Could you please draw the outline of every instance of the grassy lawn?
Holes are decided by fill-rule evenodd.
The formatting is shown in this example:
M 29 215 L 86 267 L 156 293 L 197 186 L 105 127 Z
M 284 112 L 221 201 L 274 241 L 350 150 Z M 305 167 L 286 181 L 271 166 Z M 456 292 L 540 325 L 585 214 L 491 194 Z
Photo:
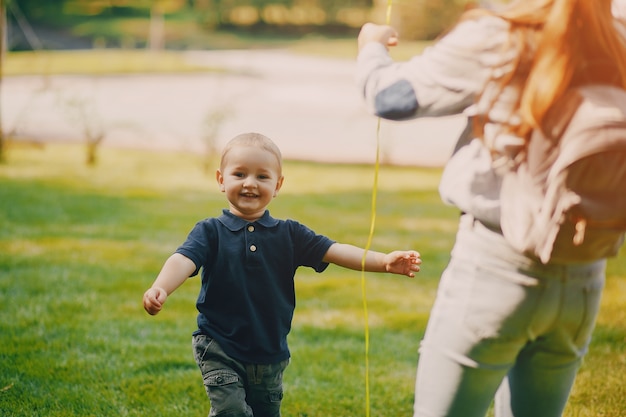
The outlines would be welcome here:
M 134 50 L 103 49 L 99 50 L 53 51 L 35 51 L 13 52 L 7 53 L 3 69 L 4 76 L 31 75 L 80 74 L 101 75 L 143 73 L 179 73 L 209 71 L 216 71 L 220 69 L 195 66 L 187 62 L 181 52 L 165 51 L 153 52 L 146 50 Z
M 184 238 L 196 220 L 218 214 L 226 201 L 216 188 L 212 175 L 204 175 L 200 156 L 102 148 L 99 165 L 89 168 L 83 165 L 83 151 L 79 146 L 51 145 L 42 148 L 12 147 L 9 162 L 0 167 L 0 416 L 205 416 L 209 407 L 191 352 L 190 336 L 195 327 L 195 300 L 200 282 L 194 278 L 172 295 L 163 313 L 152 318 L 142 310 L 141 295 L 154 279 L 163 262 Z M 424 258 L 423 271 L 414 279 L 367 273 L 367 296 L 371 337 L 370 355 L 371 416 L 408 416 L 412 414 L 413 382 L 417 351 L 440 274 L 446 263 L 455 231 L 457 212 L 440 204 L 436 189 L 440 172 L 435 169 L 381 167 L 374 249 L 416 248 Z M 285 376 L 283 415 L 295 417 L 350 417 L 365 415 L 364 330 L 360 272 L 331 267 L 323 275 L 301 268 L 296 279 L 298 302 L 290 342 L 293 358 Z M 318 164 L 286 161 L 284 188 L 270 208 L 274 217 L 292 217 L 340 241 L 364 246 L 368 234 L 373 170 L 372 166 Z M 595 337 L 565 415 L 569 417 L 625 416 L 626 408 L 626 257 L 610 262 L 608 284 Z

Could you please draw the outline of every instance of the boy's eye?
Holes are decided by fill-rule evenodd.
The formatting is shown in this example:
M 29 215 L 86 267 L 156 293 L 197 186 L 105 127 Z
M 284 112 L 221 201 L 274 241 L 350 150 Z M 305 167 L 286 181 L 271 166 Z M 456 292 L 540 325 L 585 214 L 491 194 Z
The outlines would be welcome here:
M 240 172 L 237 172 L 233 173 L 234 176 L 240 178 L 246 177 L 245 176 L 245 174 Z
M 262 180 L 269 179 L 269 176 L 267 175 L 259 175 L 258 178 Z

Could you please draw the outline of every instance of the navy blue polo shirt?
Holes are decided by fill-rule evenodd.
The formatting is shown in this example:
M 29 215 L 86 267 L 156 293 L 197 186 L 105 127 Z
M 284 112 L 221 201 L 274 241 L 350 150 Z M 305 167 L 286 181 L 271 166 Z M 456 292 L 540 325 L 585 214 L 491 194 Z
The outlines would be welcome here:
M 192 260 L 196 266 L 195 276 L 202 268 L 202 283 L 196 306 L 198 310 L 198 329 L 195 333 L 201 333 L 215 339 L 228 355 L 242 362 L 261 364 L 277 363 L 290 357 L 287 341 L 295 307 L 294 275 L 299 266 L 308 266 L 320 273 L 329 265 L 322 260 L 329 248 L 334 242 L 325 236 L 319 235 L 297 221 L 273 219 L 267 210 L 262 217 L 254 222 L 249 222 L 234 215 L 225 209 L 220 217 L 206 219 L 198 222 L 189 234 L 186 241 L 175 251 Z

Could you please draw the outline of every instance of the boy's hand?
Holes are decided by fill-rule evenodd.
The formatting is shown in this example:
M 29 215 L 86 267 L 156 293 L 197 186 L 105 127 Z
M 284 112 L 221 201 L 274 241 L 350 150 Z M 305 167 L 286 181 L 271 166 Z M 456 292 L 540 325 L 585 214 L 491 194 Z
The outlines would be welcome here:
M 366 44 L 373 42 L 377 42 L 388 48 L 392 46 L 396 46 L 398 43 L 398 34 L 395 29 L 387 25 L 379 25 L 371 23 L 367 23 L 362 26 L 357 40 L 359 52 Z
M 415 251 L 395 251 L 385 255 L 384 259 L 385 267 L 387 272 L 405 275 L 409 277 L 415 277 L 415 272 L 419 272 L 422 261 L 419 253 Z
M 162 308 L 168 296 L 167 292 L 163 288 L 157 287 L 152 287 L 145 292 L 143 298 L 143 305 L 145 310 L 151 315 L 156 315 Z

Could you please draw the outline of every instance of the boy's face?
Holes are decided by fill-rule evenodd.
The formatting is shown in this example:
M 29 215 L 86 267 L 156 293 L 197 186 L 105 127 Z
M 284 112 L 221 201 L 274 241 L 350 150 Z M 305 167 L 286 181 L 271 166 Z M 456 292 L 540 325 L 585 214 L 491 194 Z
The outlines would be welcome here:
M 252 146 L 235 146 L 226 155 L 221 168 L 216 174 L 217 181 L 221 191 L 225 193 L 232 213 L 247 220 L 253 221 L 262 216 L 270 202 L 277 194 L 283 183 L 279 162 L 274 154 L 261 148 Z

